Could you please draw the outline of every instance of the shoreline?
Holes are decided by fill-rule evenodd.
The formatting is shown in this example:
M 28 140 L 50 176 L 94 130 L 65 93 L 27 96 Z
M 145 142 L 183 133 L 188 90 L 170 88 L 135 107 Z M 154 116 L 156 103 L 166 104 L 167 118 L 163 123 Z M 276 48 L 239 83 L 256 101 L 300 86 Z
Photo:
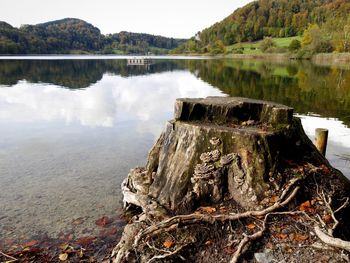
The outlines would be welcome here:
M 346 66 L 350 68 L 350 53 L 322 53 L 314 55 L 309 59 L 297 59 L 293 54 L 285 53 L 278 53 L 274 54 L 257 54 L 253 55 L 249 54 L 233 54 L 221 56 L 224 58 L 240 59 L 253 60 L 268 60 L 276 62 L 299 61 L 310 61 L 316 65 L 325 66 Z
M 285 53 L 273 53 L 251 54 L 220 54 L 216 55 L 204 54 L 196 54 L 178 54 L 156 55 L 146 56 L 148 55 L 136 55 L 98 54 L 42 54 L 8 55 L 0 54 L 0 60 L 34 59 L 83 59 L 126 59 L 132 57 L 147 57 L 163 59 L 226 59 L 249 60 L 268 60 L 274 62 L 303 61 L 310 61 L 316 65 L 327 66 L 346 66 L 350 69 L 350 53 L 321 53 L 314 55 L 309 59 L 303 58 L 300 59 L 295 57 L 295 54 Z

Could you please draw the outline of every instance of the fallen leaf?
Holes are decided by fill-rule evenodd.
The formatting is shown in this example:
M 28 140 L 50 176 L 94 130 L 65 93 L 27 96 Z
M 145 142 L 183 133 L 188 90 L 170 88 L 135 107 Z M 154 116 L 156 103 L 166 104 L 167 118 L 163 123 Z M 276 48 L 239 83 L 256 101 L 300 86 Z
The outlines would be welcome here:
M 305 211 L 309 209 L 307 208 L 311 208 L 311 204 L 309 200 L 305 202 L 300 205 L 299 208 L 300 211 Z
M 299 234 L 296 234 L 294 238 L 294 240 L 299 241 L 304 241 L 308 239 L 308 236 Z
M 66 261 L 68 258 L 68 254 L 67 253 L 63 253 L 59 255 L 59 260 L 64 261 Z
M 83 249 L 80 249 L 79 253 L 78 251 L 78 257 L 81 258 L 84 256 Z
M 164 241 L 163 245 L 165 248 L 169 248 L 173 246 L 174 244 L 173 240 L 171 239 L 166 239 L 168 240 Z
M 282 239 L 282 240 L 287 238 L 289 236 L 287 234 L 279 233 L 278 232 L 275 236 L 280 239 Z
M 322 217 L 322 218 L 324 222 L 328 224 L 333 222 L 333 219 L 331 215 L 329 214 L 327 214 Z
M 38 242 L 37 240 L 32 240 L 30 241 L 29 241 L 23 244 L 23 247 L 30 247 L 35 245 L 39 243 Z
M 300 211 L 304 211 L 309 213 L 311 214 L 315 214 L 317 211 L 316 210 L 312 205 L 310 201 L 309 200 L 305 202 L 300 205 L 299 208 Z
M 93 241 L 94 240 L 97 238 L 93 236 L 84 236 L 86 237 L 82 237 L 78 239 L 75 243 L 83 246 L 87 246 L 91 244 Z
M 270 198 L 270 203 L 277 203 L 275 202 L 279 201 L 279 197 L 275 195 Z
M 99 219 L 95 221 L 96 225 L 101 226 L 105 226 L 110 223 L 110 219 L 106 216 L 104 216 Z
M 216 212 L 216 208 L 210 207 L 200 207 L 200 209 L 199 207 L 200 211 L 210 214 Z
M 100 236 L 114 236 L 117 232 L 118 231 L 117 227 L 110 227 L 112 228 L 102 229 L 100 232 Z
M 257 226 L 253 223 L 252 223 L 245 226 L 249 229 L 255 229 L 256 227 Z
M 207 240 L 205 243 L 205 245 L 210 246 L 214 243 L 213 242 L 212 240 Z

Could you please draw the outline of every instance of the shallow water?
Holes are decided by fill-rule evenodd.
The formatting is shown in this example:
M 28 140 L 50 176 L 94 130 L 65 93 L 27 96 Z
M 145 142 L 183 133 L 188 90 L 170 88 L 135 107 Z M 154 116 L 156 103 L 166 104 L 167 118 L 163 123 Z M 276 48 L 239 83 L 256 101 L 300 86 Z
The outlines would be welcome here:
M 325 127 L 330 129 L 329 145 L 327 155 L 333 165 L 350 178 L 350 167 L 348 159 L 350 151 L 350 71 L 342 69 L 319 67 L 309 64 L 276 64 L 257 61 L 245 61 L 190 59 L 172 60 L 164 58 L 157 59 L 153 65 L 145 67 L 127 65 L 125 58 L 94 59 L 46 58 L 41 56 L 40 60 L 24 59 L 0 60 L 0 239 L 29 239 L 36 236 L 46 236 L 58 238 L 65 232 L 76 236 L 100 234 L 95 222 L 101 216 L 107 216 L 118 222 L 121 211 L 120 183 L 132 167 L 145 164 L 148 152 L 165 125 L 165 121 L 172 118 L 174 100 L 180 97 L 204 97 L 212 95 L 230 95 L 277 101 L 293 107 L 302 119 L 305 130 L 311 138 L 315 128 Z

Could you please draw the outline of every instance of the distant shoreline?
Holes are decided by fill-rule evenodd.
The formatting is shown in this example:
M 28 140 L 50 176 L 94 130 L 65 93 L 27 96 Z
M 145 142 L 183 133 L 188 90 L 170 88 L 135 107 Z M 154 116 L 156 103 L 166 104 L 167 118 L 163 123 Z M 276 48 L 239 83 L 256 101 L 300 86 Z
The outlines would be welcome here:
M 158 55 L 144 55 L 136 54 L 132 55 L 102 54 L 38 54 L 8 55 L 0 54 L 0 60 L 32 59 L 45 60 L 75 59 L 79 60 L 92 59 L 126 59 L 132 57 L 147 57 L 157 59 L 219 59 L 221 58 L 226 59 L 249 60 L 266 60 L 274 62 L 301 61 L 308 60 L 318 65 L 331 66 L 338 65 L 350 67 L 350 53 L 322 53 L 314 55 L 309 59 L 298 59 L 293 56 L 293 54 L 287 53 L 266 53 L 264 54 L 220 54 L 216 55 L 204 54 L 180 54 Z
M 338 65 L 345 66 L 349 66 L 350 60 L 350 53 L 322 53 L 314 55 L 309 59 L 299 59 L 293 56 L 293 54 L 285 53 L 277 53 L 275 54 L 232 54 L 219 56 L 217 57 L 227 58 L 247 60 L 268 60 L 276 62 L 297 61 L 303 61 L 308 60 L 318 65 L 331 66 Z

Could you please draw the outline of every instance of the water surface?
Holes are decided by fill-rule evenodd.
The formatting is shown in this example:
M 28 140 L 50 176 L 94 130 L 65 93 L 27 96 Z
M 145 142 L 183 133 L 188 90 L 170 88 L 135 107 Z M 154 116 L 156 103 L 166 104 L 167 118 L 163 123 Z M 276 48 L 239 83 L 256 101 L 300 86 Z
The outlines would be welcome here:
M 36 236 L 46 236 L 57 238 L 68 232 L 77 237 L 84 235 L 99 235 L 101 229 L 94 222 L 102 216 L 107 216 L 118 222 L 121 209 L 120 183 L 131 168 L 145 163 L 148 151 L 162 130 L 166 121 L 172 117 L 175 98 L 183 97 L 198 97 L 231 95 L 275 101 L 291 106 L 301 118 L 307 134 L 312 138 L 315 128 L 322 127 L 329 128 L 330 134 L 327 156 L 333 165 L 350 178 L 349 154 L 350 150 L 350 73 L 349 69 L 314 66 L 310 63 L 277 64 L 260 61 L 245 61 L 202 59 L 158 59 L 148 67 L 128 66 L 125 58 L 91 59 L 42 57 L 38 60 L 28 57 L 24 59 L 0 60 L 0 239 L 29 239 Z

